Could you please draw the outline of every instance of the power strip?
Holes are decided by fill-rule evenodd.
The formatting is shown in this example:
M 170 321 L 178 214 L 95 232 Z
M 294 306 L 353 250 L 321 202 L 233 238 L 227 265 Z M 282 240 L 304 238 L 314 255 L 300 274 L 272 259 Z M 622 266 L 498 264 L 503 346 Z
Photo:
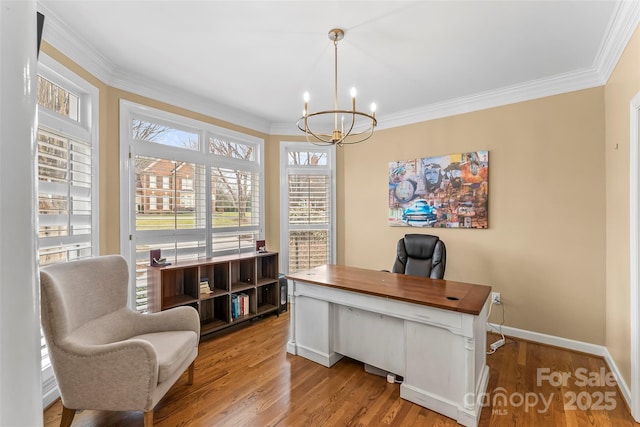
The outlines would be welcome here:
M 494 352 L 505 344 L 505 340 L 501 338 L 501 339 L 498 340 L 490 345 L 492 352 Z

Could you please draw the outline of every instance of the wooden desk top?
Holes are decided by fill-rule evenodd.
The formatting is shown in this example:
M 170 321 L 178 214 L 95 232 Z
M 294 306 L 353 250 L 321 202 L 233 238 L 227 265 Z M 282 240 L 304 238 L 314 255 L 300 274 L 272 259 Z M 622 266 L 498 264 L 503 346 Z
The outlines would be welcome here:
M 382 297 L 475 315 L 479 314 L 491 291 L 491 286 L 470 284 L 445 280 L 432 279 L 380 271 L 335 265 L 324 265 L 312 269 L 286 275 L 287 279 Z

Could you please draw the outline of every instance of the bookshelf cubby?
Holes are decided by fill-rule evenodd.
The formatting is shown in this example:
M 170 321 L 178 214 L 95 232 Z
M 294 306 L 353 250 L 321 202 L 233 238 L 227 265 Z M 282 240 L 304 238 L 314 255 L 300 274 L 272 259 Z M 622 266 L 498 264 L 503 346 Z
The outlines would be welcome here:
M 200 259 L 191 261 L 184 261 L 161 267 L 148 266 L 148 279 L 149 311 L 156 312 L 179 306 L 190 305 L 198 310 L 201 323 L 201 335 L 205 335 L 268 313 L 279 314 L 278 253 L 268 252 L 266 253 L 251 253 Z M 248 311 L 235 317 L 232 305 L 233 296 L 241 294 L 248 296 Z M 212 292 L 201 292 L 200 283 L 206 279 Z

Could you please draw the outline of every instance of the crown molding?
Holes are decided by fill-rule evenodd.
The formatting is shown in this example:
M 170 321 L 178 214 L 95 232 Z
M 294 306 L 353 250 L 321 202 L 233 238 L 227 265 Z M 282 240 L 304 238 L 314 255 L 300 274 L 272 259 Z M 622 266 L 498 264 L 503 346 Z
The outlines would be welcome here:
M 382 117 L 378 120 L 380 129 L 391 128 L 456 115 L 517 103 L 594 87 L 602 86 L 604 82 L 597 71 L 592 69 L 583 71 L 568 73 L 534 81 L 493 90 L 413 109 Z
M 105 84 L 108 84 L 115 69 L 115 65 L 111 62 L 92 46 L 87 43 L 49 9 L 38 1 L 37 6 L 38 11 L 45 16 L 42 38 L 66 56 Z
M 123 72 L 118 70 L 112 74 L 109 85 L 113 87 L 175 106 L 183 108 L 259 132 L 269 134 L 269 121 L 265 119 L 242 110 L 219 103 L 210 99 L 158 81 L 136 74 Z
M 610 77 L 624 50 L 632 36 L 640 21 L 640 2 L 636 0 L 623 0 L 617 4 L 609 26 L 609 30 L 603 40 L 593 66 L 600 73 L 602 80 L 606 83 Z

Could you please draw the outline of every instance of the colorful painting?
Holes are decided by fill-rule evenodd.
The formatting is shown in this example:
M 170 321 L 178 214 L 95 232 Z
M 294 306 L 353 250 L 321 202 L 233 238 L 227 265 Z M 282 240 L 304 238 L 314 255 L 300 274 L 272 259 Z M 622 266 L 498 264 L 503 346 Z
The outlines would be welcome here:
M 401 226 L 451 228 L 467 228 L 484 229 L 488 228 L 488 173 L 489 165 L 488 150 L 393 162 L 389 163 L 389 214 L 388 221 L 390 226 Z

